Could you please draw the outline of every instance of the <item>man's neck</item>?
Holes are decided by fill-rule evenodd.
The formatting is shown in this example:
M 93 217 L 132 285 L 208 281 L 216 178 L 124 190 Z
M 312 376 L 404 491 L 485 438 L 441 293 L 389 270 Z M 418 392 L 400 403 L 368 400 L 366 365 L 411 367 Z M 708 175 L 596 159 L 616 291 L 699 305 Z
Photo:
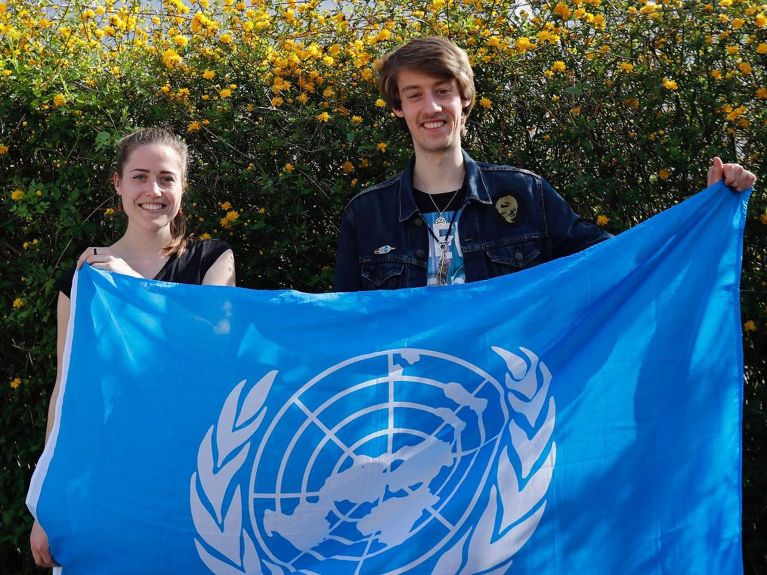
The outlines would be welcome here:
M 437 153 L 426 153 L 416 151 L 416 157 L 413 175 L 413 186 L 420 191 L 431 194 L 451 192 L 462 187 L 465 174 L 463 156 L 460 147 L 456 149 Z

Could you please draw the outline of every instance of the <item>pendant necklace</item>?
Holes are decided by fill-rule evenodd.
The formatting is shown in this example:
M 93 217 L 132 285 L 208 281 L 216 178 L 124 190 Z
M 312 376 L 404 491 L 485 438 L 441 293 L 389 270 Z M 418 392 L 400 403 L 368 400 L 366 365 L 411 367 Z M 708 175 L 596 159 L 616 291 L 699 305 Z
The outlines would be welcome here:
M 449 266 L 447 255 L 449 247 L 450 234 L 459 211 L 458 208 L 454 211 L 450 222 L 448 223 L 442 214 L 448 210 L 460 190 L 459 188 L 453 195 L 443 211 L 440 212 L 433 198 L 429 195 L 438 213 L 438 218 L 434 221 L 438 229 L 447 229 L 444 240 L 440 240 L 436 235 L 427 222 L 427 230 L 439 247 L 440 252 L 437 270 L 437 285 L 447 285 Z
M 447 204 L 443 210 L 439 210 L 436 202 L 432 196 L 432 194 L 427 194 L 435 208 L 438 214 L 438 216 L 435 221 L 435 225 L 440 229 L 444 229 L 449 226 L 446 220 L 443 215 L 445 211 L 447 211 L 455 199 L 461 188 L 455 190 L 455 191 Z

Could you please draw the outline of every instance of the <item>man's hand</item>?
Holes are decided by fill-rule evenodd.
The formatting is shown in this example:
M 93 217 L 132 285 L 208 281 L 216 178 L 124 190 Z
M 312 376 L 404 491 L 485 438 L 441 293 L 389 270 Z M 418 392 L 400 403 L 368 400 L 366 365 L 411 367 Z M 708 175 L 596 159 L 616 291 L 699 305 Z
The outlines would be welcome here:
M 756 181 L 756 176 L 739 164 L 735 163 L 730 163 L 724 164 L 720 157 L 713 157 L 707 176 L 707 186 L 710 186 L 724 179 L 724 184 L 730 188 L 740 192 L 752 187 Z

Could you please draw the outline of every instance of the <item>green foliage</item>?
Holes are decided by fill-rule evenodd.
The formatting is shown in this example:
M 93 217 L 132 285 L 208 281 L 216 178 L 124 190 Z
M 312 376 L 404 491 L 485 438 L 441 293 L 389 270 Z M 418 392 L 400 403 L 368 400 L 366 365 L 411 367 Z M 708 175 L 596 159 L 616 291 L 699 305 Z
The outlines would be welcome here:
M 6 344 L 0 351 L 0 573 L 32 573 L 27 540 L 30 519 L 23 502 L 31 470 L 42 447 L 48 398 L 55 376 L 55 278 L 74 262 L 86 245 L 108 245 L 121 235 L 123 224 L 110 182 L 113 143 L 122 135 L 139 126 L 164 125 L 185 136 L 192 153 L 185 210 L 192 234 L 226 238 L 235 248 L 240 286 L 318 291 L 329 290 L 339 213 L 352 194 L 399 171 L 410 154 L 409 140 L 387 110 L 376 103 L 373 64 L 379 56 L 413 35 L 447 34 L 468 50 L 476 70 L 479 104 L 471 117 L 465 145 L 476 159 L 520 165 L 544 175 L 582 214 L 602 220 L 610 231 L 619 232 L 700 190 L 711 155 L 739 161 L 767 178 L 767 3 L 755 0 L 612 2 L 593 0 L 530 3 L 526 13 L 510 0 L 399 0 L 328 2 L 199 0 L 63 2 L 9 0 L 0 6 L 0 331 Z M 767 572 L 767 289 L 767 203 L 762 193 L 751 198 L 745 245 L 742 296 L 746 374 L 744 421 L 744 558 L 751 575 Z

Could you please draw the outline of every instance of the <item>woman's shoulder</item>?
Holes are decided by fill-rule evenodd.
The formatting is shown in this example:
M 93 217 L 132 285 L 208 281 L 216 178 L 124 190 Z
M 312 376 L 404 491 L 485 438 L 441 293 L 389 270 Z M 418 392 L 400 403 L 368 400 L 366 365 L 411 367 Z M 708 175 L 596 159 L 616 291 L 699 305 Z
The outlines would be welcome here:
M 225 240 L 211 239 L 192 239 L 187 241 L 183 252 L 174 256 L 155 279 L 180 283 L 201 284 L 206 273 L 224 253 L 232 248 Z
M 224 240 L 210 238 L 208 239 L 192 239 L 188 241 L 185 250 L 191 258 L 198 258 L 207 261 L 212 259 L 211 264 L 221 255 L 231 248 L 230 244 Z

